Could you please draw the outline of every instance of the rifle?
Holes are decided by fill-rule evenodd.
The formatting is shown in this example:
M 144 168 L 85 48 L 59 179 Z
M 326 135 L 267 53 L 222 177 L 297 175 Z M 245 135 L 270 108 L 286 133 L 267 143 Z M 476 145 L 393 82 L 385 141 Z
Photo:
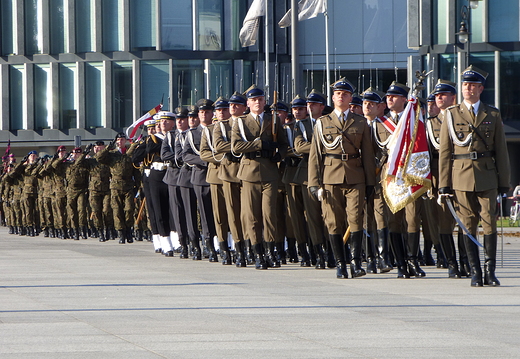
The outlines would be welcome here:
M 278 116 L 277 105 L 277 97 L 278 99 L 277 91 L 273 91 L 273 97 L 272 116 L 272 132 L 273 142 L 277 142 L 277 120 Z

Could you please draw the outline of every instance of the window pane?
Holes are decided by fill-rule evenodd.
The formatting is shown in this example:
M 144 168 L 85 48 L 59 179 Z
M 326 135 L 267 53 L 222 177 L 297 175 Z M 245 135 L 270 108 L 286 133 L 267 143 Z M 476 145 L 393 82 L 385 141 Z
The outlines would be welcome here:
M 180 60 L 174 62 L 173 76 L 174 88 L 177 91 L 174 95 L 174 106 L 188 106 L 196 103 L 197 100 L 204 96 L 203 73 L 203 60 Z
M 77 52 L 88 52 L 92 51 L 92 11 L 91 0 L 76 0 L 76 7 L 75 11 L 76 19 L 76 42 Z
M 471 53 L 469 63 L 485 71 L 489 74 L 486 80 L 486 84 L 483 92 L 480 99 L 485 103 L 493 105 L 495 102 L 494 96 L 495 92 L 494 87 L 495 80 L 494 67 L 494 53 Z
M 221 27 L 222 7 L 222 2 L 215 0 L 197 0 L 198 37 L 197 35 L 198 43 L 198 50 L 222 50 L 222 31 Z
M 489 42 L 519 41 L 519 0 L 503 0 L 499 2 L 495 1 L 488 1 L 488 10 Z
M 90 63 L 85 65 L 85 97 L 86 113 L 85 128 L 92 128 L 101 127 L 103 122 L 103 115 L 102 94 L 101 89 L 102 83 L 103 67 L 103 63 Z
M 50 45 L 52 54 L 65 53 L 65 40 L 64 17 L 64 0 L 50 0 L 49 6 L 50 22 Z
M 11 66 L 10 69 L 9 97 L 10 101 L 10 130 L 16 130 L 23 129 L 23 112 L 19 110 L 23 108 L 23 79 L 25 70 L 21 64 L 16 66 Z
M 5 0 L 0 2 L 0 27 L 1 35 L 2 55 L 9 55 L 14 53 L 13 40 L 13 9 L 12 4 L 13 0 Z
M 448 27 L 448 20 L 449 4 L 449 0 L 434 0 L 433 7 L 433 40 L 434 44 L 448 44 L 448 33 L 447 35 Z
M 128 61 L 129 62 L 113 62 L 113 127 L 120 129 L 132 122 L 132 110 L 133 106 L 132 93 L 133 86 L 132 85 L 132 62 Z
M 103 51 L 120 51 L 121 47 L 119 39 L 120 32 L 120 28 L 119 7 L 118 9 L 119 0 L 103 0 L 102 5 L 102 16 L 103 38 Z
M 34 102 L 35 130 L 50 128 L 52 108 L 52 91 L 49 80 L 50 66 L 48 65 L 36 65 L 34 68 Z
M 131 35 L 131 48 L 134 50 L 154 50 L 156 41 L 155 30 L 156 18 L 156 0 L 135 0 L 130 2 Z
M 161 0 L 161 45 L 163 50 L 192 50 L 192 10 L 191 1 L 187 1 L 180 3 L 176 0 Z
M 76 128 L 76 113 L 77 107 L 75 101 L 75 88 L 74 84 L 75 80 L 76 64 L 61 64 L 59 72 L 60 94 L 60 129 L 65 129 Z
M 39 35 L 38 12 L 42 10 L 38 5 L 38 0 L 26 0 L 25 3 L 25 47 L 27 54 L 36 54 L 41 52 L 41 46 L 39 46 Z
M 485 6 L 480 6 L 476 9 L 472 9 L 470 15 L 471 25 L 469 31 L 471 34 L 471 41 L 475 43 L 483 42 L 483 30 L 484 12 Z M 516 6 L 518 10 L 518 2 Z M 502 1 L 501 4 L 502 6 Z
M 229 98 L 233 92 L 232 87 L 233 75 L 234 77 L 233 67 L 231 61 L 210 61 L 210 72 L 211 76 L 210 83 L 210 98 L 215 99 L 221 96 L 224 97 Z
M 515 51 L 513 52 L 501 52 L 501 58 L 500 73 L 501 89 L 502 89 L 500 98 L 501 102 L 499 105 L 504 120 L 517 119 L 520 111 L 520 105 L 517 94 L 520 92 L 520 68 L 518 65 L 520 61 L 520 51 Z
M 141 62 L 141 112 L 143 113 L 153 108 L 159 104 L 164 95 L 163 105 L 164 104 L 163 110 L 168 110 L 168 103 L 167 99 L 170 97 L 169 90 L 169 61 L 155 61 Z M 128 119 L 129 122 L 124 125 L 130 124 L 131 119 Z
M 230 5 L 231 9 L 230 15 L 230 19 L 226 19 L 226 24 L 230 24 L 231 30 L 231 45 L 230 49 L 236 51 L 244 51 L 244 48 L 241 46 L 239 38 L 239 33 L 242 26 L 242 22 L 245 17 L 247 9 L 247 2 L 240 0 L 232 0 Z M 226 51 L 229 47 L 229 45 L 226 45 Z
M 440 54 L 438 58 L 439 58 L 439 78 L 457 83 L 457 73 L 459 72 L 456 68 L 456 58 L 455 54 Z

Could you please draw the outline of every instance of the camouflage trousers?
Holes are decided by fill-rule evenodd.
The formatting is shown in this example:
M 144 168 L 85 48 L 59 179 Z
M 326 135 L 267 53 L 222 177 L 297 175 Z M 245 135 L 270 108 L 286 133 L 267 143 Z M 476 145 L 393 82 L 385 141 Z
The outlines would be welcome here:
M 106 228 L 110 228 L 114 226 L 113 221 L 113 217 L 111 203 L 111 199 L 110 192 L 94 191 L 89 191 L 89 201 L 91 209 L 91 213 L 90 217 L 92 221 L 95 228 L 99 229 Z
M 122 190 L 112 189 L 111 192 L 111 203 L 113 212 L 114 228 L 119 231 L 132 228 L 134 223 L 134 216 L 135 206 L 134 199 L 133 190 L 126 191 Z
M 67 214 L 68 218 L 69 228 L 79 228 L 87 225 L 87 193 L 85 189 L 73 189 L 69 188 L 67 191 Z

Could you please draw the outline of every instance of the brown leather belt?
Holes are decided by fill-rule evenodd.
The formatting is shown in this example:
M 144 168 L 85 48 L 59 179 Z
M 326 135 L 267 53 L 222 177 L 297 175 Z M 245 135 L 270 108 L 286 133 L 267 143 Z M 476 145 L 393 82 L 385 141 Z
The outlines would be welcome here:
M 480 152 L 473 151 L 465 154 L 452 154 L 452 159 L 467 159 L 476 160 L 480 158 L 488 157 L 492 157 L 496 156 L 494 151 L 490 151 Z

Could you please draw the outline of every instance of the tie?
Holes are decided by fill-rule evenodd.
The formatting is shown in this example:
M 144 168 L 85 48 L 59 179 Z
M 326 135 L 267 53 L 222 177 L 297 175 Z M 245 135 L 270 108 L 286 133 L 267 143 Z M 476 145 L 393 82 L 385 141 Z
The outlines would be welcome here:
M 340 120 L 342 124 L 345 122 L 345 114 L 342 112 L 340 116 Z
M 256 116 L 256 119 L 258 124 L 261 129 L 262 125 L 261 118 L 258 114 L 258 116 Z
M 475 121 L 475 111 L 473 106 L 471 104 L 470 109 L 470 114 L 473 121 L 474 123 Z

